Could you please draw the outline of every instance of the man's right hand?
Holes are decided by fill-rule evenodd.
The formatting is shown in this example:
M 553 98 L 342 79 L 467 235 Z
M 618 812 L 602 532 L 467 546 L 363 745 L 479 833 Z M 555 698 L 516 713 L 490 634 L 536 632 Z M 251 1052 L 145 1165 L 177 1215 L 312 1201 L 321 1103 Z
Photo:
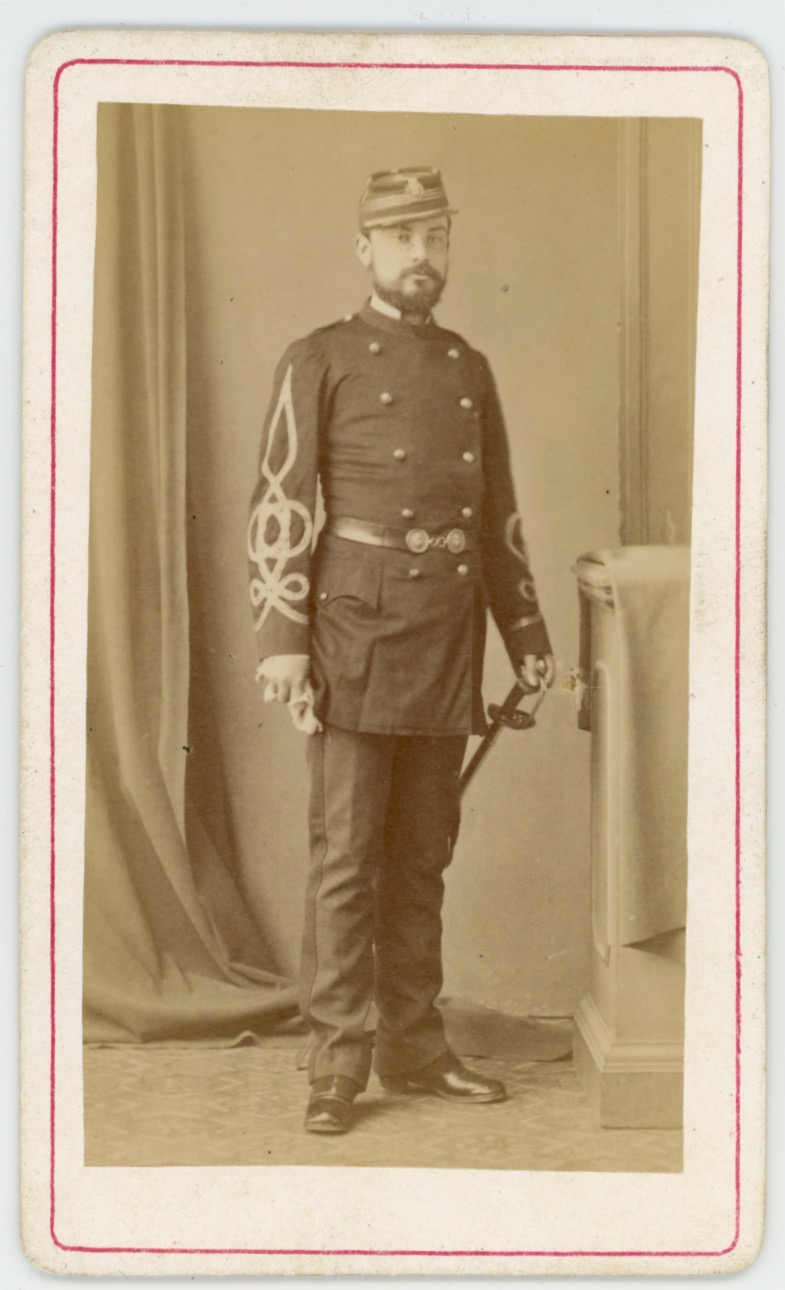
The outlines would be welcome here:
M 258 669 L 257 675 L 258 679 L 265 682 L 263 698 L 266 703 L 276 701 L 284 703 L 298 702 L 304 697 L 309 680 L 310 660 L 307 655 L 278 655 L 263 660 Z
M 322 730 L 322 726 L 313 711 L 314 695 L 309 676 L 311 659 L 303 655 L 280 655 L 267 658 L 260 665 L 257 672 L 257 679 L 265 682 L 263 697 L 265 703 L 277 701 L 286 704 L 295 728 L 303 733 L 314 734 Z

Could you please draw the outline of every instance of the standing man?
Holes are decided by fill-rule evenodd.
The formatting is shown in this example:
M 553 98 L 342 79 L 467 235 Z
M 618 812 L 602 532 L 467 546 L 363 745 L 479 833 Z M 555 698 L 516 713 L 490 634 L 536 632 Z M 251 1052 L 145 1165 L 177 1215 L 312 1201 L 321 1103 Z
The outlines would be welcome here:
M 383 1086 L 396 1091 L 423 1090 L 456 1102 L 492 1102 L 505 1097 L 504 1085 L 466 1069 L 447 1046 L 440 1012 L 442 875 L 451 858 L 459 823 L 459 778 L 468 734 L 486 729 L 480 687 L 488 605 L 516 670 L 530 684 L 553 683 L 554 666 L 516 510 L 502 415 L 488 364 L 462 337 L 438 326 L 431 315 L 446 281 L 452 214 L 438 170 L 416 168 L 374 174 L 361 197 L 356 253 L 373 281 L 371 298 L 358 312 L 290 344 L 278 366 L 264 431 L 259 478 L 253 497 L 248 546 L 264 699 L 287 703 L 296 726 L 308 734 L 311 868 L 307 894 L 300 988 L 301 1010 L 312 1032 L 306 1130 L 339 1133 L 350 1127 L 354 1097 L 367 1085 L 372 1062 Z M 313 551 L 317 480 L 321 481 L 327 522 Z M 374 1047 L 365 1023 L 373 1000 L 379 1015 Z

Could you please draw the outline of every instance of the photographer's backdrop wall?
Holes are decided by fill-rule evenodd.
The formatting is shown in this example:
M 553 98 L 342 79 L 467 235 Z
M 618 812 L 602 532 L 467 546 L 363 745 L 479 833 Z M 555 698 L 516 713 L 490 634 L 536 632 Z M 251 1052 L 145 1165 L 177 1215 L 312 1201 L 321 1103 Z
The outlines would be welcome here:
M 488 355 L 507 420 L 523 525 L 557 659 L 557 681 L 532 732 L 505 734 L 469 790 L 445 908 L 445 992 L 521 1015 L 573 1013 L 585 985 L 589 948 L 589 739 L 578 728 L 569 675 L 578 662 L 578 602 L 572 568 L 581 552 L 632 542 L 689 542 L 700 132 L 696 121 L 416 115 L 105 105 L 100 109 L 91 532 L 85 962 L 88 1039 L 230 1036 L 293 1011 L 307 857 L 304 746 L 282 709 L 262 704 L 246 576 L 246 512 L 257 469 L 260 431 L 275 365 L 288 341 L 359 308 L 367 288 L 352 248 L 359 194 L 370 172 L 411 163 L 439 166 L 454 207 L 450 276 L 437 318 Z M 486 662 L 485 701 L 502 699 L 513 677 L 493 628 Z

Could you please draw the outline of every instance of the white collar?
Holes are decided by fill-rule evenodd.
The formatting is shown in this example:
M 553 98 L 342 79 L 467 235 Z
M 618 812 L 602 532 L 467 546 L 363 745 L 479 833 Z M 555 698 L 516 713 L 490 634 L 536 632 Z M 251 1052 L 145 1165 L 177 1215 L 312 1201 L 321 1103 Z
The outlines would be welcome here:
M 370 298 L 369 305 L 378 312 L 397 320 L 401 320 L 402 316 L 401 311 L 394 306 L 381 299 L 374 289 Z M 426 320 L 427 324 L 431 322 L 430 314 Z

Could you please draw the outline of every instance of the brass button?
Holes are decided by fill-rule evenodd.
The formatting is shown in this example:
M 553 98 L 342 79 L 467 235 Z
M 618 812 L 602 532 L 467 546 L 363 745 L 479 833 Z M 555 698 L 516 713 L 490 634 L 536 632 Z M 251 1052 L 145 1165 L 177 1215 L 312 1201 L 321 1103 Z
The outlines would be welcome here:
M 418 568 L 410 568 L 408 572 L 408 578 L 415 579 L 421 576 L 421 570 Z
M 473 402 L 471 398 L 467 397 L 463 397 L 460 401 L 460 406 L 465 409 L 470 410 L 473 406 Z
M 391 393 L 386 392 L 380 393 L 380 401 L 385 405 L 390 405 L 393 401 Z
M 322 602 L 327 600 L 327 592 L 323 591 L 319 594 L 319 598 Z
M 401 512 L 402 517 L 408 520 L 413 519 L 415 513 L 412 509 L 408 508 L 404 508 Z
M 451 347 L 447 352 L 449 357 L 452 359 L 458 359 L 460 356 L 460 352 L 456 347 Z
M 475 461 L 475 455 L 471 451 L 467 451 L 462 454 L 463 459 L 466 463 L 471 464 Z
M 407 455 L 405 450 L 401 448 L 396 448 L 393 453 L 394 458 L 398 461 L 402 461 L 406 460 Z
M 461 564 L 457 566 L 457 571 L 459 575 L 466 576 L 469 572 L 469 568 L 465 564 Z
M 369 350 L 371 354 L 378 355 L 381 351 L 381 347 L 379 343 L 374 341 L 369 344 Z

